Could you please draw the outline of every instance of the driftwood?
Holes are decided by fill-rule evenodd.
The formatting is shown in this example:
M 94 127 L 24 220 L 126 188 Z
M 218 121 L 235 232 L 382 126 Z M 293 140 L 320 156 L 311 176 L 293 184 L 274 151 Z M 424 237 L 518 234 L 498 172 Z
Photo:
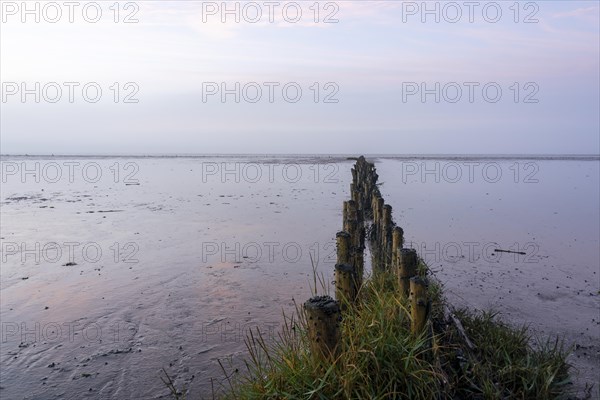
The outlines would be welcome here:
M 494 249 L 495 252 L 511 253 L 513 254 L 526 255 L 526 253 L 525 252 L 517 251 L 508 250 L 498 249 Z
M 447 321 L 453 323 L 464 342 L 470 350 L 474 350 L 475 346 L 468 337 L 460 320 L 455 314 L 449 307 L 448 305 L 444 303 L 444 316 Z

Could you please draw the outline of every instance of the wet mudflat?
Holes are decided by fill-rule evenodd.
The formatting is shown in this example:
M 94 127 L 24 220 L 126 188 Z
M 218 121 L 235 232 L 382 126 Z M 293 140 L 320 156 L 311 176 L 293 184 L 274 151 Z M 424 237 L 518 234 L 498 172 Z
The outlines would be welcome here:
M 396 220 L 404 229 L 408 246 L 415 248 L 445 285 L 445 293 L 454 305 L 496 310 L 504 321 L 517 324 L 528 324 L 535 335 L 542 338 L 558 334 L 577 348 L 569 360 L 574 364 L 580 388 L 585 382 L 596 383 L 600 370 L 600 310 L 599 195 L 599 161 L 593 158 L 525 158 L 486 158 L 396 159 L 380 160 L 377 166 L 383 184 L 381 190 L 393 207 Z
M 231 359 L 236 366 L 244 355 L 244 338 L 249 329 L 259 329 L 266 337 L 275 337 L 283 309 L 291 313 L 294 299 L 302 301 L 309 297 L 312 280 L 311 258 L 331 278 L 335 255 L 335 234 L 341 227 L 341 202 L 348 197 L 352 161 L 339 157 L 267 157 L 95 158 L 61 158 L 3 157 L 2 210 L 1 318 L 2 324 L 0 395 L 9 398 L 167 398 L 168 392 L 159 378 L 163 367 L 179 387 L 208 397 L 224 378 L 217 361 Z M 407 245 L 414 246 L 446 285 L 447 295 L 456 303 L 482 308 L 495 307 L 508 322 L 528 322 L 539 335 L 562 334 L 580 346 L 572 358 L 585 378 L 597 373 L 599 326 L 598 160 L 458 159 L 377 159 L 376 163 L 385 198 L 393 205 L 396 221 L 404 228 Z M 22 171 L 39 168 L 40 182 Z

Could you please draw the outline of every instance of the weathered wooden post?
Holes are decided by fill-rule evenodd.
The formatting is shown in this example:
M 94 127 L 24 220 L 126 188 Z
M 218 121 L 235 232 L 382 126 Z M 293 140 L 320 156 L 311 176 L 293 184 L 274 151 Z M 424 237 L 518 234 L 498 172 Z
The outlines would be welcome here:
M 376 195 L 373 191 L 371 194 L 371 214 L 372 226 L 373 232 L 376 232 L 377 222 L 377 199 Z M 370 238 L 373 239 L 373 237 Z
M 392 209 L 391 205 L 387 204 L 383 208 L 383 213 L 381 233 L 381 246 L 383 250 L 383 254 L 384 262 L 386 267 L 391 265 L 391 245 L 392 215 Z
M 417 269 L 417 255 L 416 250 L 404 248 L 400 250 L 399 263 L 399 283 L 401 294 L 405 298 L 409 296 L 410 290 L 410 284 L 409 280 L 416 275 Z
M 371 205 L 373 217 L 373 224 L 377 226 L 378 224 L 378 198 L 377 194 L 373 192 L 372 194 L 372 198 Z
M 417 337 L 423 330 L 426 324 L 430 308 L 427 294 L 428 284 L 424 278 L 418 277 L 414 277 L 410 279 L 411 319 L 411 333 Z
M 355 200 L 349 200 L 348 202 L 347 200 L 348 215 L 348 219 L 357 219 L 357 204 Z
M 384 200 L 379 193 L 375 193 L 374 213 L 373 224 L 375 228 L 375 238 L 378 242 L 380 238 L 380 230 L 382 217 Z
M 356 228 L 357 224 L 356 219 L 354 219 L 348 218 L 344 226 L 344 231 L 350 234 L 350 242 L 353 248 L 357 236 L 356 232 Z
M 356 242 L 355 246 L 360 249 L 364 249 L 365 233 L 365 223 L 364 225 L 365 218 L 365 214 L 364 209 L 358 209 L 356 215 L 357 215 L 356 224 Z
M 344 201 L 343 204 L 343 220 L 342 229 L 344 229 L 346 222 L 348 218 L 348 206 L 347 201 Z
M 378 221 L 378 225 L 381 226 L 383 219 L 384 200 L 380 195 L 378 195 L 377 200 L 377 205 Z
M 304 307 L 308 330 L 308 334 L 312 356 L 316 359 L 332 361 L 337 357 L 340 351 L 340 346 L 341 332 L 340 328 L 341 316 L 339 304 L 329 296 L 315 296 L 304 303 Z
M 363 246 L 364 234 L 362 227 L 358 219 L 358 210 L 356 209 L 356 205 L 354 201 L 350 200 L 347 205 L 348 209 L 348 218 L 344 227 L 344 231 L 350 233 L 350 250 L 349 257 L 351 261 L 347 263 L 351 265 L 355 268 L 355 273 L 357 282 L 356 286 L 358 287 L 361 285 L 364 266 Z M 341 238 L 338 240 L 346 240 Z M 341 246 L 344 247 L 345 243 Z
M 361 202 L 362 184 L 363 186 L 362 177 L 362 166 L 360 160 L 357 160 L 355 167 L 355 171 L 353 174 L 353 181 L 355 184 L 354 189 L 355 193 L 351 196 L 357 202 L 356 207 L 361 209 Z
M 353 304 L 356 298 L 358 292 L 356 268 L 352 265 L 348 264 L 335 264 L 335 277 L 336 299 L 341 303 L 343 310 L 346 304 Z
M 360 238 L 358 222 L 358 215 L 355 201 L 351 200 L 347 202 L 347 219 L 344 228 L 346 232 L 350 233 L 352 246 L 359 247 L 360 242 Z
M 350 198 L 357 203 L 358 203 L 359 199 L 358 198 L 358 193 L 357 186 L 355 183 L 351 183 L 350 186 Z
M 364 213 L 360 213 L 361 216 L 358 221 L 358 225 L 357 230 L 359 238 L 358 244 L 359 248 L 364 249 L 365 245 L 365 238 L 366 234 L 364 220 Z
M 403 246 L 403 230 L 399 226 L 395 226 L 392 233 L 392 271 L 397 274 L 399 273 L 399 262 L 400 252 Z
M 362 247 L 355 252 L 354 259 L 354 264 L 356 276 L 356 284 L 358 290 L 362 285 L 364 272 L 364 252 Z
M 336 234 L 337 254 L 337 264 L 351 264 L 351 235 L 345 231 L 341 231 Z

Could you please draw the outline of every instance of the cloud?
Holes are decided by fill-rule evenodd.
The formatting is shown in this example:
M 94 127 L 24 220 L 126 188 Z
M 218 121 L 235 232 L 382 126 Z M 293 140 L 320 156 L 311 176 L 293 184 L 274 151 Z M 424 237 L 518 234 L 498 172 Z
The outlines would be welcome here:
M 600 7 L 596 6 L 592 6 L 590 7 L 582 8 L 578 8 L 573 10 L 564 12 L 556 13 L 551 16 L 554 18 L 575 18 L 584 19 L 590 21 L 598 21 L 599 19 Z

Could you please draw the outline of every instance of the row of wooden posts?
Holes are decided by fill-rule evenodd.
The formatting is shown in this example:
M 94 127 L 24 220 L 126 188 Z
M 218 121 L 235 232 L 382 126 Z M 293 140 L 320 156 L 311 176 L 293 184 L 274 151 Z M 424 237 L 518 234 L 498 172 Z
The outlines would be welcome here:
M 425 327 L 428 312 L 427 281 L 417 275 L 418 259 L 415 249 L 403 248 L 404 240 L 404 231 L 392 221 L 392 206 L 385 203 L 377 184 L 378 178 L 374 164 L 360 156 L 352 169 L 352 182 L 350 186 L 351 199 L 343 202 L 343 230 L 336 234 L 337 250 L 337 262 L 335 266 L 335 300 L 329 296 L 315 296 L 304 303 L 308 334 L 311 345 L 311 351 L 315 356 L 330 359 L 338 356 L 340 349 L 342 316 L 346 309 L 354 305 L 363 283 L 365 243 L 368 238 L 372 259 L 373 274 L 384 270 L 392 271 L 398 276 L 400 291 L 399 296 L 410 298 L 411 316 L 411 333 L 418 336 Z

